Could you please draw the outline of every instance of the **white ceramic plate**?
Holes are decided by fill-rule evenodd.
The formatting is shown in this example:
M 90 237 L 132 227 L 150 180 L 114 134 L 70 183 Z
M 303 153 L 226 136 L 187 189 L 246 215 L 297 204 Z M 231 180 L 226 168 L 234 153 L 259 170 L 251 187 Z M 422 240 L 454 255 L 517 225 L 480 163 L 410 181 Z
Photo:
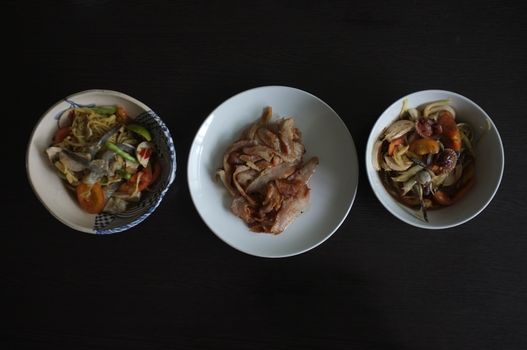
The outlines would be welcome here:
M 169 130 L 157 115 L 147 106 L 134 98 L 119 92 L 107 90 L 95 89 L 80 92 L 69 96 L 58 102 L 45 112 L 33 130 L 28 146 L 26 158 L 26 164 L 29 181 L 36 195 L 51 214 L 66 225 L 76 230 L 89 233 L 107 234 L 121 232 L 126 230 L 140 223 L 156 209 L 175 177 L 176 167 L 176 153 Z M 86 213 L 82 210 L 71 192 L 67 190 L 63 180 L 59 177 L 44 151 L 50 146 L 52 138 L 57 129 L 58 117 L 66 110 L 73 107 L 85 105 L 119 105 L 124 107 L 131 118 L 139 122 L 151 131 L 153 137 L 153 141 L 156 145 L 158 160 L 161 165 L 161 173 L 159 178 L 143 198 L 138 205 L 120 214 L 112 214 L 102 213 L 95 215 Z
M 193 202 L 204 221 L 215 234 L 229 245 L 245 253 L 263 257 L 284 257 L 302 253 L 317 246 L 333 234 L 345 219 L 353 203 L 358 183 L 358 164 L 356 150 L 351 136 L 346 126 L 337 114 L 324 102 L 311 94 L 295 88 L 280 86 L 269 86 L 252 89 L 238 94 L 224 102 L 208 116 L 198 131 L 191 148 L 188 163 L 188 182 Z M 284 232 L 276 236 L 268 234 L 251 232 L 244 222 L 230 211 L 231 197 L 221 183 L 216 181 L 215 172 L 222 165 L 223 155 L 226 150 L 240 135 L 247 126 L 257 120 L 265 106 L 273 106 L 273 121 L 278 117 L 291 116 L 302 133 L 303 142 L 306 148 L 305 160 L 317 155 L 321 161 L 309 184 L 311 196 L 309 207 Z
M 369 137 L 366 152 L 366 168 L 369 181 L 376 196 L 389 212 L 404 222 L 417 227 L 429 229 L 443 229 L 453 227 L 464 223 L 478 215 L 490 202 L 498 189 L 502 177 L 504 166 L 504 152 L 502 142 L 496 127 L 486 112 L 474 102 L 463 96 L 453 92 L 441 90 L 425 90 L 410 94 L 397 100 L 383 112 L 373 127 Z M 397 119 L 405 97 L 408 101 L 409 107 L 417 107 L 428 102 L 445 99 L 450 99 L 450 104 L 456 111 L 456 121 L 470 124 L 474 132 L 475 139 L 479 139 L 474 148 L 476 156 L 476 181 L 474 186 L 464 198 L 450 207 L 429 211 L 428 216 L 429 222 L 425 222 L 415 216 L 412 210 L 402 205 L 387 192 L 372 164 L 372 155 L 374 143 L 384 129 Z

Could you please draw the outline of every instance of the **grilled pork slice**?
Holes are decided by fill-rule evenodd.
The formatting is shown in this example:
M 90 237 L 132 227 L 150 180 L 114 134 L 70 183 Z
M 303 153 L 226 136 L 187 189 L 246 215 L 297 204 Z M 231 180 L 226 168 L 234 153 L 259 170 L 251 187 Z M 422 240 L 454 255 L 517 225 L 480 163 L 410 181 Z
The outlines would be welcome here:
M 268 232 L 274 234 L 278 234 L 282 232 L 286 229 L 288 225 L 294 221 L 296 217 L 298 217 L 306 207 L 309 201 L 310 191 L 305 183 L 297 194 L 284 200 L 279 211 L 276 216 L 274 223 Z
M 233 199 L 231 206 L 231 209 L 233 213 L 239 217 L 245 222 L 248 224 L 254 222 L 253 214 L 253 210 L 249 204 L 249 203 L 245 198 L 241 196 L 238 196 Z
M 302 182 L 306 184 L 308 183 L 312 175 L 314 174 L 315 170 L 319 163 L 319 161 L 318 157 L 313 157 L 308 161 L 296 172 L 291 176 L 291 180 L 297 180 Z
M 295 127 L 293 118 L 284 118 L 271 123 L 272 108 L 266 107 L 258 121 L 252 124 L 244 133 L 241 139 L 232 144 L 224 155 L 222 168 L 217 171 L 217 175 L 234 198 L 231 207 L 232 212 L 239 217 L 250 227 L 252 231 L 279 234 L 304 210 L 309 200 L 310 190 L 307 185 L 320 161 L 315 157 L 302 164 L 305 149 L 301 140 L 301 132 Z

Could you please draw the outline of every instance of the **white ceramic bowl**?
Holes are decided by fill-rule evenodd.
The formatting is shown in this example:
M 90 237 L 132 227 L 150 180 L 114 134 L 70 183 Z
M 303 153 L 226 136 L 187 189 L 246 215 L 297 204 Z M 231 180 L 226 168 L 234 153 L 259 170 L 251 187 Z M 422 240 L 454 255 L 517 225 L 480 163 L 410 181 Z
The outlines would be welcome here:
M 191 196 L 196 207 L 203 220 L 216 235 L 231 246 L 245 253 L 263 257 L 283 257 L 302 253 L 319 245 L 334 233 L 346 217 L 353 203 L 358 183 L 358 165 L 355 147 L 351 136 L 346 126 L 335 112 L 325 103 L 317 97 L 298 89 L 281 86 L 268 86 L 245 91 L 225 101 L 210 114 L 198 131 L 191 148 L 188 163 L 188 180 Z M 221 166 L 224 152 L 240 135 L 247 126 L 257 120 L 265 106 L 272 106 L 274 114 L 293 117 L 302 134 L 302 139 L 307 151 L 304 157 L 305 161 L 315 155 L 319 157 L 320 163 L 309 183 L 311 194 L 309 207 L 282 233 L 278 235 L 251 232 L 244 222 L 230 211 L 232 199 L 222 184 L 215 180 L 215 172 Z
M 504 152 L 502 142 L 497 129 L 491 119 L 484 110 L 468 98 L 453 92 L 438 90 L 426 90 L 413 93 L 398 100 L 385 110 L 374 125 L 369 137 L 366 150 L 366 168 L 369 181 L 376 196 L 389 212 L 406 223 L 422 228 L 431 229 L 441 229 L 453 227 L 464 223 L 478 215 L 490 202 L 498 189 L 502 177 L 504 166 Z M 398 202 L 387 192 L 372 164 L 373 148 L 375 142 L 385 127 L 391 124 L 398 116 L 405 98 L 407 99 L 410 107 L 415 107 L 435 100 L 450 99 L 452 105 L 456 111 L 456 121 L 468 122 L 473 128 L 476 139 L 481 138 L 475 146 L 476 162 L 476 183 L 463 199 L 451 206 L 428 212 L 429 222 L 425 222 L 414 216 L 411 210 Z
M 169 131 L 161 120 L 151 109 L 141 102 L 125 94 L 114 91 L 97 89 L 80 92 L 69 96 L 58 102 L 45 112 L 34 129 L 29 141 L 26 158 L 26 164 L 29 181 L 36 195 L 51 214 L 63 223 L 72 228 L 83 232 L 104 234 L 120 232 L 128 229 L 140 223 L 156 209 L 175 177 L 176 165 L 176 154 L 172 139 Z M 137 206 L 123 213 L 114 215 L 103 213 L 95 215 L 89 214 L 82 210 L 71 192 L 66 189 L 64 182 L 57 174 L 44 151 L 50 146 L 52 138 L 57 129 L 58 117 L 66 110 L 75 106 L 94 105 L 121 105 L 126 109 L 130 117 L 144 125 L 152 133 L 152 140 L 155 144 L 162 171 L 159 178 Z

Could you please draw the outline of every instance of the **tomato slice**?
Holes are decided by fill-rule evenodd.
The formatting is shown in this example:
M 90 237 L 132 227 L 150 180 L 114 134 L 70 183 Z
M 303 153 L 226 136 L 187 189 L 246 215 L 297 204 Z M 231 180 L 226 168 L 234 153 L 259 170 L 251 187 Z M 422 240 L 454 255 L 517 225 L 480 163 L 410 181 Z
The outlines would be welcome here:
M 119 191 L 125 193 L 132 194 L 135 188 L 136 184 L 139 192 L 143 191 L 152 181 L 153 176 L 151 167 L 147 165 L 147 167 L 133 175 L 128 181 L 124 183 L 120 186 Z M 137 184 L 138 180 L 140 182 Z
M 442 191 L 436 191 L 433 196 L 435 201 L 439 204 L 443 206 L 448 206 L 452 204 L 453 204 L 453 200 L 447 194 Z
M 150 166 L 148 166 L 142 170 L 142 175 L 139 181 L 138 189 L 139 191 L 143 191 L 152 181 L 152 170 Z
M 410 145 L 410 151 L 418 155 L 435 154 L 436 154 L 440 151 L 440 146 L 438 142 L 432 139 L 418 139 L 413 141 Z
M 97 214 L 101 212 L 104 208 L 105 204 L 105 199 L 104 192 L 101 185 L 98 183 L 91 185 L 84 183 L 82 183 L 77 186 L 76 190 L 78 202 L 82 209 L 91 214 Z
M 405 142 L 404 137 L 400 137 L 391 141 L 388 148 L 388 155 L 392 157 L 398 145 L 404 145 Z
M 461 148 L 461 138 L 460 133 L 454 118 L 449 112 L 445 111 L 439 115 L 438 119 L 438 123 L 442 128 L 442 138 L 441 138 L 443 142 L 447 148 L 451 148 L 456 151 L 459 151 Z
M 63 141 L 71 132 L 71 128 L 70 126 L 66 126 L 58 129 L 53 138 L 53 144 L 57 144 Z

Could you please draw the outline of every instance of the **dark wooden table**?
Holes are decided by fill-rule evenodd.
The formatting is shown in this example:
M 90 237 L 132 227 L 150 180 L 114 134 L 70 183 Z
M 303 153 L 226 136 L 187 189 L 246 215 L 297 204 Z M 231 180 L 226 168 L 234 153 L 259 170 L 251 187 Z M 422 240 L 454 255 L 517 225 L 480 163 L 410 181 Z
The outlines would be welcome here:
M 2 33 L 18 45 L 4 47 L 1 55 L 14 61 L 6 73 L 17 73 L 17 99 L 4 101 L 3 119 L 13 118 L 8 132 L 10 181 L 4 183 L 4 217 L 2 221 L 2 320 L 1 349 L 118 349 L 194 349 L 527 349 L 527 182 L 526 178 L 527 6 L 507 1 L 377 2 L 306 2 L 302 1 L 224 2 L 74 1 L 33 4 L 22 2 L 1 5 L 4 20 L 11 24 Z M 224 244 L 203 223 L 192 204 L 186 180 L 186 163 L 192 139 L 205 117 L 225 99 L 248 88 L 276 84 L 297 87 L 322 98 L 340 114 L 354 138 L 360 159 L 359 189 L 354 206 L 340 229 L 326 243 L 304 254 L 287 259 L 264 259 L 245 255 Z M 33 126 L 47 107 L 69 94 L 91 88 L 113 89 L 135 96 L 157 111 L 172 131 L 178 158 L 177 178 L 160 207 L 146 221 L 125 233 L 101 237 L 73 231 L 52 217 L 33 194 L 25 174 L 25 149 Z M 363 168 L 366 138 L 377 117 L 389 104 L 407 93 L 430 88 L 452 90 L 473 99 L 489 113 L 502 136 L 506 154 L 505 172 L 498 194 L 482 214 L 458 228 L 431 232 L 406 225 L 387 212 L 373 194 Z

